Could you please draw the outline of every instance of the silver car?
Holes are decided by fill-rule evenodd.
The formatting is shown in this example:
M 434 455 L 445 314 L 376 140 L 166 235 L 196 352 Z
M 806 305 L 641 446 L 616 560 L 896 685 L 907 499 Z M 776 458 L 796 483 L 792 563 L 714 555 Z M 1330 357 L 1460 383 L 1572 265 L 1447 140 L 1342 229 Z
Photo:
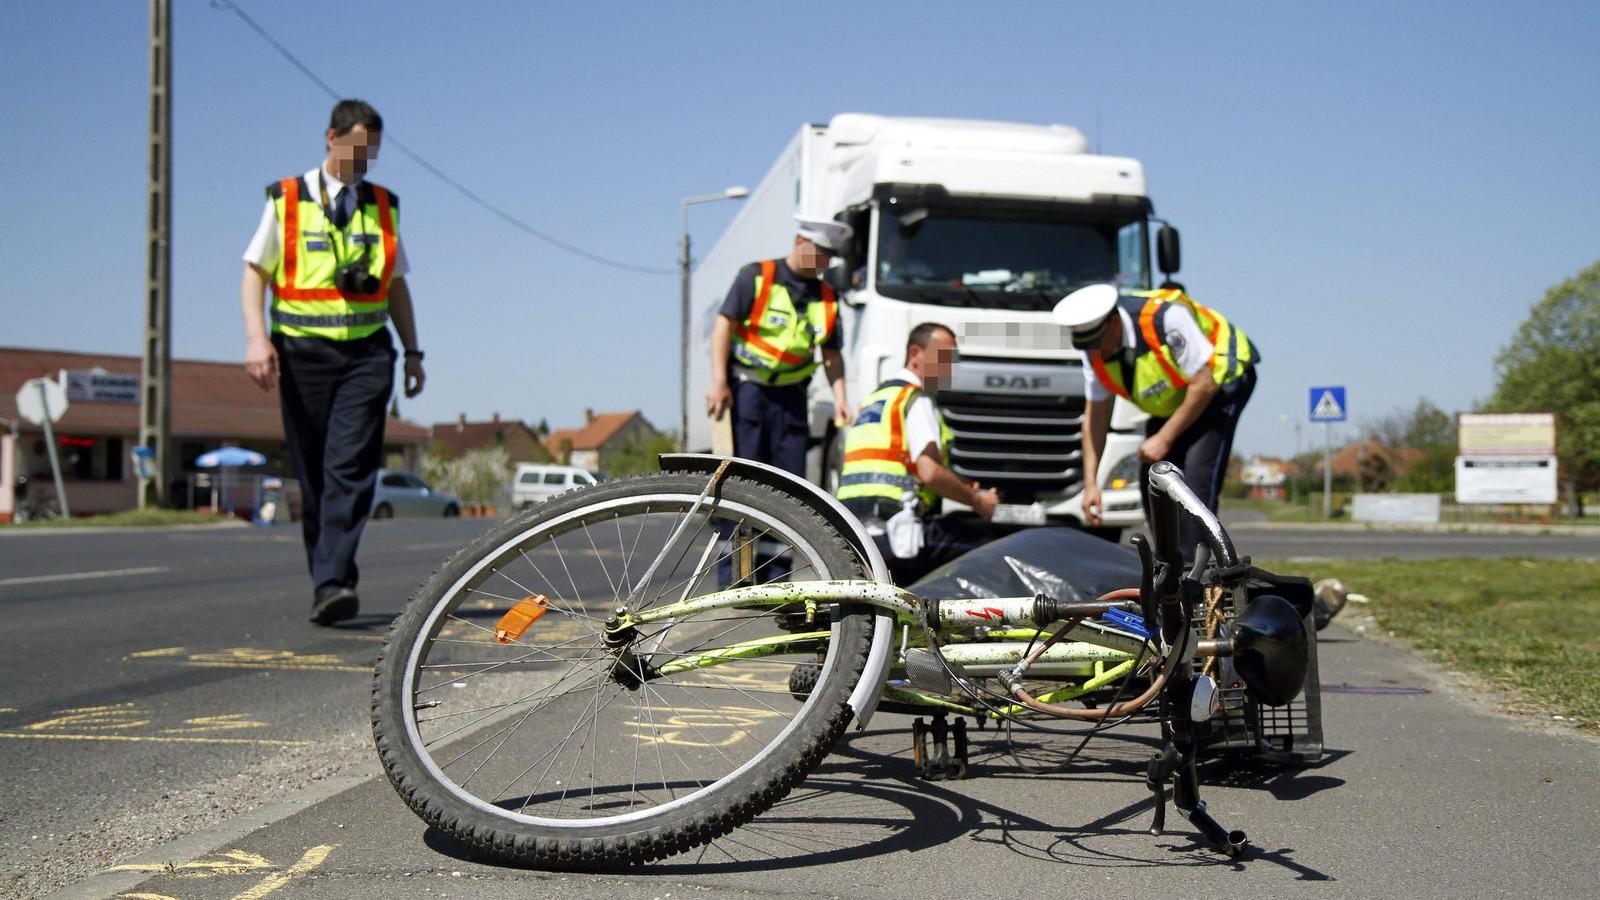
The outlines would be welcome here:
M 377 519 L 405 516 L 455 517 L 461 514 L 462 502 L 454 495 L 432 489 L 416 475 L 402 470 L 379 469 L 370 516 Z

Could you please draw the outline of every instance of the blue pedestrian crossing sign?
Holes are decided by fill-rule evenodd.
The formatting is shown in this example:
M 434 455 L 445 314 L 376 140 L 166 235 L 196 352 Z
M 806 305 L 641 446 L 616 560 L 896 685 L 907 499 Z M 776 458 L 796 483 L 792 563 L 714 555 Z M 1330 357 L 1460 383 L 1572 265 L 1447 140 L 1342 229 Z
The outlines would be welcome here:
M 1309 417 L 1311 422 L 1343 422 L 1347 420 L 1346 390 L 1344 386 L 1311 387 L 1309 395 Z

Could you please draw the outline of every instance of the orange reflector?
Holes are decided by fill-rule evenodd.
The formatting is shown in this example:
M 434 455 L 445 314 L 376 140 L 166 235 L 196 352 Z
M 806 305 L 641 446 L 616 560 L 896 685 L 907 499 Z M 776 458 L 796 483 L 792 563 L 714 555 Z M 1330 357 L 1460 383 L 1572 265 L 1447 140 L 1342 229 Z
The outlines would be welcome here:
M 1122 489 L 1128 485 L 1128 480 L 1123 478 L 1112 478 L 1108 486 L 1114 489 Z
M 510 643 L 520 638 L 531 625 L 548 610 L 549 600 L 544 595 L 532 595 L 518 602 L 498 620 L 495 631 L 496 641 L 500 643 Z

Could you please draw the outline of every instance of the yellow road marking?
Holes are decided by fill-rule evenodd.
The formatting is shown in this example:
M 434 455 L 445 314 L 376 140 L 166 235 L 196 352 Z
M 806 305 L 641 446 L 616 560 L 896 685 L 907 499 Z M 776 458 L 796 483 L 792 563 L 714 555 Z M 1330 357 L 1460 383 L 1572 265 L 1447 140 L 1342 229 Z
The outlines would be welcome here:
M 645 721 L 634 720 L 621 724 L 637 731 L 636 739 L 647 746 L 662 744 L 684 747 L 711 748 L 730 746 L 744 739 L 749 726 L 757 725 L 763 719 L 781 715 L 772 711 L 738 707 L 729 707 L 715 711 L 685 712 L 668 707 L 646 706 L 645 711 L 674 714 L 663 718 L 651 718 Z M 726 737 L 713 737 L 714 729 L 731 729 Z
M 94 731 L 131 729 L 149 724 L 151 720 L 132 718 L 140 714 L 134 708 L 134 703 L 128 703 L 74 708 L 60 711 L 65 715 L 32 723 L 23 727 L 30 731 L 45 731 L 69 728 Z
M 139 892 L 137 893 L 126 893 L 117 895 L 120 898 L 126 898 L 126 900 L 179 900 L 177 898 L 162 894 Z
M 245 719 L 242 713 L 192 718 L 184 720 L 184 724 L 191 727 L 163 729 L 162 734 L 178 734 L 201 733 L 209 731 L 224 731 L 268 727 L 268 723 Z
M 338 654 L 301 654 L 288 650 L 270 650 L 248 647 L 226 648 L 218 650 L 187 653 L 186 647 L 168 647 L 136 652 L 125 656 L 122 660 L 170 660 L 197 667 L 279 670 L 345 671 L 367 673 L 371 671 L 371 666 L 349 664 Z
M 137 658 L 152 658 L 167 657 L 181 655 L 185 648 L 180 646 L 174 647 L 160 648 L 136 652 L 123 657 L 124 661 Z
M 107 868 L 108 872 L 127 871 L 176 874 L 182 877 L 209 877 L 213 875 L 237 875 L 259 870 L 273 868 L 274 864 L 260 855 L 241 850 L 231 850 L 220 854 L 221 860 L 196 860 L 178 865 L 167 863 L 124 864 Z
M 234 896 L 231 900 L 259 900 L 288 883 L 292 878 L 309 872 L 320 866 L 337 845 L 319 845 L 307 851 L 301 859 L 284 873 L 271 875 L 264 879 L 253 887 Z
M 56 740 L 143 742 L 164 743 L 227 744 L 248 744 L 278 746 L 305 746 L 313 742 L 307 741 L 277 740 L 273 739 L 182 737 L 99 734 L 73 734 L 44 732 L 34 733 L 0 731 L 0 738 Z

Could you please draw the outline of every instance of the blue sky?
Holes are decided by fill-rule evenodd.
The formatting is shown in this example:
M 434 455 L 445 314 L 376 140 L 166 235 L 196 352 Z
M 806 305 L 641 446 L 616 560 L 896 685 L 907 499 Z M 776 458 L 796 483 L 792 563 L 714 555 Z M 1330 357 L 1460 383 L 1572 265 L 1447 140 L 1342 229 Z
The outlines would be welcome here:
M 1244 451 L 1287 452 L 1310 384 L 1346 384 L 1357 421 L 1429 398 L 1449 410 L 1465 409 L 1492 389 L 1492 357 L 1543 290 L 1600 258 L 1600 116 L 1599 7 L 1580 3 L 1097 4 L 971 3 L 342 3 L 241 0 L 241 6 L 339 90 L 377 105 L 392 136 L 537 227 L 603 255 L 668 269 L 674 265 L 679 197 L 756 182 L 799 124 L 850 111 L 1077 124 L 1108 152 L 1142 159 L 1158 212 L 1183 229 L 1186 285 L 1244 325 L 1266 357 L 1237 445 Z M 0 343 L 137 354 L 143 272 L 147 4 L 102 2 L 7 4 L 0 16 L 1 142 Z M 389 146 L 372 175 L 404 196 L 404 231 L 431 383 L 403 414 L 422 421 L 501 415 L 570 426 L 584 410 L 640 408 L 662 428 L 676 423 L 677 279 L 612 271 L 543 244 L 490 217 Z M 174 350 L 181 358 L 242 359 L 238 262 L 269 181 L 310 168 L 320 156 L 329 100 L 234 16 L 198 0 L 178 0 L 175 13 Z M 734 210 L 720 203 L 690 213 L 697 245 L 708 248 Z

